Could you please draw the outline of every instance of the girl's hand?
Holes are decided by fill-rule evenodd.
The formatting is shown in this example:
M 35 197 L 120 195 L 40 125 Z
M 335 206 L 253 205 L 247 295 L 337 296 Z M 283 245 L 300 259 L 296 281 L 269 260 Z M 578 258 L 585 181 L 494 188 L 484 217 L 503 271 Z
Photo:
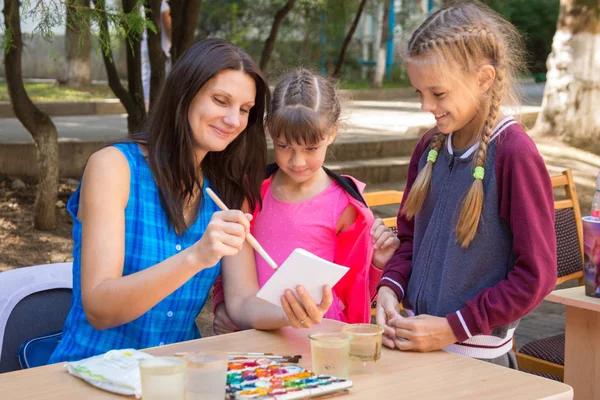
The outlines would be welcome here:
M 382 343 L 387 347 L 392 349 L 396 347 L 395 343 L 396 333 L 393 323 L 394 320 L 403 318 L 399 313 L 399 304 L 398 299 L 395 293 L 390 287 L 382 286 L 379 290 L 377 295 L 376 318 L 376 324 L 384 328 Z
M 213 332 L 217 335 L 225 334 L 235 332 L 240 330 L 233 322 L 230 318 L 226 310 L 225 303 L 223 302 L 216 307 L 214 314 L 213 325 Z
M 300 285 L 295 288 L 300 298 L 299 301 L 289 288 L 281 298 L 282 307 L 291 326 L 295 328 L 308 328 L 315 324 L 319 324 L 323 316 L 329 309 L 333 300 L 332 288 L 327 285 L 323 287 L 323 298 L 319 305 L 316 305 L 303 286 Z
M 251 214 L 245 214 L 241 211 L 237 210 L 228 210 L 214 213 L 208 226 L 201 239 L 190 248 L 195 261 L 201 264 L 209 267 L 215 265 L 223 256 L 232 256 L 238 253 L 243 247 L 246 236 L 250 229 Z
M 402 318 L 397 318 L 390 322 L 395 328 L 395 334 L 397 339 L 394 342 L 396 347 L 400 350 L 412 350 L 422 352 L 432 351 L 442 349 L 458 341 L 446 318 L 423 314 L 414 317 Z
M 372 261 L 375 266 L 380 269 L 384 269 L 387 262 L 393 255 L 400 245 L 400 241 L 390 228 L 386 227 L 382 220 L 379 218 L 374 221 L 371 231 L 371 233 L 375 251 L 374 252 Z

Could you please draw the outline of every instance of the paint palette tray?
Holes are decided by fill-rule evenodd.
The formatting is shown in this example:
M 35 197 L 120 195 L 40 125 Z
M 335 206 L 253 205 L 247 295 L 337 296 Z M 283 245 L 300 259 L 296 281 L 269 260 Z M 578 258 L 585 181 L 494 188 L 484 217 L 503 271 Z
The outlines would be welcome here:
M 226 398 L 230 400 L 244 399 L 263 400 L 271 399 L 284 400 L 301 399 L 327 395 L 346 390 L 352 386 L 352 381 L 346 379 L 323 375 L 318 375 L 298 365 L 284 365 L 269 359 L 247 359 L 243 360 L 230 360 L 228 367 Z

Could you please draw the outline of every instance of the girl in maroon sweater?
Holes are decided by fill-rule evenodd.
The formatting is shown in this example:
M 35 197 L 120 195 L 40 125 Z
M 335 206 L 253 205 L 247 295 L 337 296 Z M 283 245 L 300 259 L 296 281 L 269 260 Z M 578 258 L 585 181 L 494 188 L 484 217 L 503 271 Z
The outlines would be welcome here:
M 405 63 L 410 80 L 419 95 L 423 110 L 433 113 L 438 125 L 423 136 L 412 156 L 404 199 L 398 217 L 398 228 L 401 245 L 385 268 L 378 294 L 377 323 L 385 328 L 384 345 L 402 350 L 428 351 L 442 349 L 516 368 L 512 347 L 514 332 L 520 318 L 535 308 L 552 289 L 556 281 L 556 247 L 552 187 L 546 167 L 533 142 L 513 118 L 502 114 L 500 103 L 513 99 L 511 85 L 517 77 L 521 58 L 519 37 L 514 27 L 487 7 L 475 2 L 465 2 L 443 8 L 430 16 L 413 34 L 408 44 Z M 397 312 L 400 301 L 413 316 L 404 319 Z

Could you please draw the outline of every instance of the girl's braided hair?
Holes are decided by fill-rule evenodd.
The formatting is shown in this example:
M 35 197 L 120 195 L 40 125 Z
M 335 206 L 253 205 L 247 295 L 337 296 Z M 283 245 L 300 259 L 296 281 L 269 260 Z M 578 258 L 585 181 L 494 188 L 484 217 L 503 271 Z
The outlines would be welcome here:
M 284 76 L 274 89 L 272 100 L 268 108 L 267 117 L 267 125 L 271 136 L 275 139 L 283 136 L 287 143 L 309 144 L 315 144 L 325 139 L 329 134 L 333 126 L 337 124 L 340 118 L 341 107 L 336 92 L 335 84 L 329 79 L 302 68 L 298 68 Z

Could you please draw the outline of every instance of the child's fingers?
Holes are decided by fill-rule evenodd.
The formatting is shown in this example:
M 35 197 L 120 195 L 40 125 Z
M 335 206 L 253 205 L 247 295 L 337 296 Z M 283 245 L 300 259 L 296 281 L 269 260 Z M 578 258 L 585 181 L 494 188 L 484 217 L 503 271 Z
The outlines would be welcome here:
M 301 325 L 306 326 L 309 322 L 310 317 L 302 305 L 299 301 L 294 292 L 290 290 L 285 290 L 285 296 L 294 314 L 299 321 Z
M 396 348 L 394 339 L 390 338 L 388 335 L 384 334 L 382 337 L 382 344 L 387 347 L 394 350 L 395 346 Z
M 395 337 L 393 340 L 394 344 L 395 347 L 402 351 L 407 351 L 414 350 L 415 346 L 413 342 L 407 339 L 399 337 Z
M 376 308 L 376 324 L 384 328 L 385 332 L 383 333 L 385 333 L 390 329 L 387 323 L 386 313 L 382 305 L 378 302 Z
M 380 235 L 375 243 L 374 247 L 377 249 L 383 248 L 384 243 L 393 236 L 392 232 L 386 228 L 386 230 Z
M 389 323 L 389 319 L 390 312 L 385 310 L 383 306 L 378 303 L 376 310 L 376 323 L 384 329 L 384 335 L 395 336 L 395 330 Z
M 406 341 L 410 341 L 414 339 L 415 337 L 414 333 L 412 331 L 405 329 L 396 327 L 395 331 L 395 335 L 396 339 L 398 339 Z
M 319 308 L 322 312 L 323 314 L 327 312 L 333 302 L 333 296 L 331 287 L 329 285 L 325 285 L 323 288 L 323 294 L 321 302 L 319 304 Z
M 372 233 L 373 241 L 375 241 L 384 233 L 388 230 L 389 230 L 385 225 L 381 224 L 374 229 L 372 227 Z
M 291 326 L 295 328 L 302 328 L 299 318 L 296 316 L 286 296 L 286 295 L 282 296 L 281 297 L 281 304 L 285 314 Z M 289 290 L 285 292 L 287 293 Z
M 377 230 L 379 226 L 383 225 L 383 223 L 382 219 L 378 218 L 374 221 L 374 222 L 370 231 L 370 233 L 373 237 L 374 235 L 376 230 Z
M 302 285 L 298 285 L 296 288 L 296 292 L 298 295 L 300 302 L 299 307 L 301 307 L 300 312 L 304 311 L 312 323 L 320 323 L 323 313 L 321 313 L 319 308 L 310 295 Z M 306 324 L 304 325 L 308 327 L 310 325 Z
M 391 232 L 391 237 L 389 237 L 385 240 L 381 246 L 381 249 L 384 249 L 392 247 L 397 249 L 399 246 L 400 242 L 398 238 L 392 233 Z

